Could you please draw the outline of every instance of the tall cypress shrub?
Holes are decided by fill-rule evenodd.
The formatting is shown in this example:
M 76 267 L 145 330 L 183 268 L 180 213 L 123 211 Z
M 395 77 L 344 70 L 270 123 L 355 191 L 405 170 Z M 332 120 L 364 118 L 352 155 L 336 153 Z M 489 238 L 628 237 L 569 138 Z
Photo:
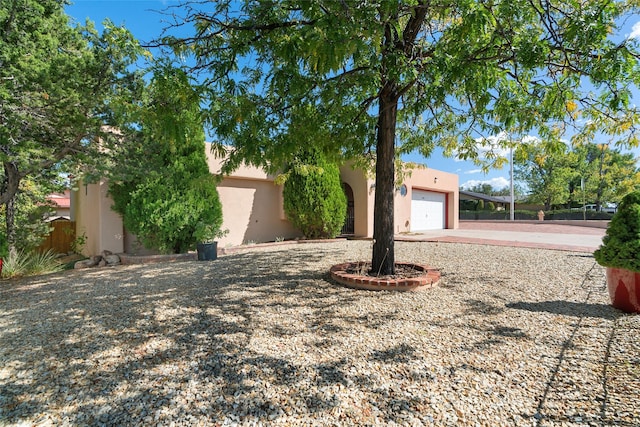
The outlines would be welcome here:
M 197 242 L 214 238 L 222 225 L 222 208 L 218 196 L 215 177 L 210 174 L 205 153 L 205 140 L 199 95 L 191 85 L 188 76 L 181 70 L 161 65 L 157 69 L 148 89 L 146 104 L 141 108 L 139 121 L 141 142 L 137 145 L 129 144 L 129 149 L 122 158 L 123 164 L 117 164 L 123 179 L 110 181 L 110 193 L 114 201 L 113 209 L 122 215 L 124 224 L 146 247 L 164 252 L 182 253 L 195 248 Z
M 328 162 L 318 149 L 310 148 L 300 153 L 289 166 L 283 191 L 284 199 L 284 209 L 288 219 L 308 238 L 332 238 L 338 235 L 343 227 L 346 215 L 347 201 L 341 184 L 339 169 L 335 163 Z

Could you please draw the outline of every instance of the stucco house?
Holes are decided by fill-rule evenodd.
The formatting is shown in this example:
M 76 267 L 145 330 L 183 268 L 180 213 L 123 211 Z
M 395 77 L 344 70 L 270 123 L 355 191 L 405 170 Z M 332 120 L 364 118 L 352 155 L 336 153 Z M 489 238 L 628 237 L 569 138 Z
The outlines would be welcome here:
M 274 184 L 275 177 L 255 167 L 243 166 L 222 180 L 218 187 L 223 213 L 223 229 L 229 230 L 228 234 L 219 240 L 219 247 L 235 246 L 251 242 L 264 242 L 301 237 L 301 233 L 288 221 L 284 212 L 282 186 Z M 458 228 L 459 191 L 458 193 L 458 175 L 421 167 L 415 167 L 396 191 L 394 211 L 396 234 L 433 229 Z M 105 249 L 115 253 L 140 253 L 144 252 L 135 241 L 135 237 L 127 233 L 119 215 L 111 209 L 112 202 L 107 194 L 108 186 L 105 181 L 95 184 L 81 185 L 71 196 L 71 216 L 76 222 L 76 235 L 86 234 L 85 255 L 98 254 Z M 347 195 L 349 210 L 343 233 L 364 238 L 373 236 L 374 180 L 367 177 L 364 172 L 345 165 L 340 168 L 341 178 Z M 220 170 L 222 160 L 214 157 L 207 146 L 209 170 L 216 175 Z
M 460 202 L 470 201 L 474 203 L 474 205 L 481 200 L 486 203 L 489 202 L 494 203 L 497 210 L 505 210 L 509 209 L 511 201 L 511 196 L 491 196 L 486 194 L 462 190 L 459 191 Z

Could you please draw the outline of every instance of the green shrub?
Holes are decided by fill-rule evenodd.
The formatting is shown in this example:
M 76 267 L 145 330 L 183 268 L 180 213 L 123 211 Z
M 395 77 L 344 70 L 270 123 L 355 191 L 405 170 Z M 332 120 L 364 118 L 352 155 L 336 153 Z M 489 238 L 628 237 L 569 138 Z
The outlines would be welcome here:
M 187 182 L 179 182 L 170 175 L 150 174 L 146 181 L 139 183 L 134 191 L 129 196 L 129 200 L 123 212 L 124 224 L 126 228 L 136 235 L 145 247 L 157 249 L 166 253 L 183 253 L 194 248 L 197 242 L 207 240 L 210 236 L 205 236 L 206 230 L 219 230 L 222 223 L 222 209 L 217 190 L 215 178 L 211 175 L 204 175 Z
M 640 191 L 636 191 L 628 194 L 623 198 L 607 229 L 603 242 L 599 249 L 594 252 L 595 259 L 601 266 L 610 267 L 621 268 L 640 273 Z
M 211 238 L 217 235 L 222 224 L 222 210 L 216 186 L 216 178 L 210 174 L 205 151 L 205 138 L 199 91 L 194 87 L 188 75 L 183 71 L 168 64 L 161 64 L 155 71 L 148 88 L 149 104 L 140 112 L 142 125 L 138 135 L 140 145 L 130 144 L 122 156 L 113 175 L 119 179 L 110 179 L 109 190 L 114 202 L 113 209 L 122 215 L 124 224 L 128 231 L 132 232 L 145 247 L 163 252 L 182 253 L 195 248 L 197 243 Z
M 61 271 L 65 268 L 58 262 L 56 252 L 49 250 L 45 252 L 34 251 L 30 254 L 28 266 L 28 275 L 38 275 Z
M 510 220 L 510 214 L 508 210 L 494 211 L 459 210 L 459 219 L 464 220 Z M 523 210 L 514 210 L 514 220 L 532 220 L 537 219 L 537 211 Z
M 311 149 L 300 154 L 292 163 L 289 168 L 283 191 L 285 213 L 294 226 L 300 230 L 307 238 L 332 238 L 339 234 L 344 224 L 347 206 L 347 201 L 341 183 L 338 165 L 327 162 L 324 157 L 318 150 Z
M 486 209 L 490 211 L 495 211 L 496 209 L 495 205 L 492 201 L 488 201 L 486 205 Z
M 29 179 L 25 179 L 20 185 L 20 191 L 16 194 L 13 207 L 14 223 L 13 223 L 15 238 L 14 244 L 16 249 L 29 252 L 39 247 L 52 229 L 50 224 L 43 219 L 51 215 L 55 212 L 51 204 L 46 198 L 49 189 L 40 185 Z M 7 257 L 9 248 L 6 233 L 6 206 L 0 206 L 0 223 L 3 227 L 3 231 L 0 235 L 0 257 Z
M 586 218 L 588 220 L 606 220 L 611 219 L 613 215 L 609 213 L 603 212 L 598 212 L 589 210 L 585 212 L 580 208 L 575 208 L 571 209 L 558 209 L 545 211 L 545 220 L 582 220 Z
M 480 211 L 484 210 L 485 208 L 485 204 L 483 200 L 478 200 L 476 207 L 477 210 Z
M 86 232 L 84 232 L 80 235 L 77 235 L 73 241 L 71 242 L 70 247 L 73 252 L 81 255 L 83 251 L 86 244 L 87 238 Z M 72 231 L 74 230 L 70 229 L 68 229 Z
M 63 270 L 63 266 L 57 261 L 56 254 L 52 251 L 41 252 L 33 251 L 29 252 L 21 250 L 16 251 L 10 251 L 4 261 L 2 271 L 2 278 L 10 278 L 46 274 Z
M 4 259 L 2 271 L 2 278 L 10 278 L 23 276 L 27 275 L 29 261 L 28 258 L 28 253 L 21 250 L 16 251 L 10 251 Z

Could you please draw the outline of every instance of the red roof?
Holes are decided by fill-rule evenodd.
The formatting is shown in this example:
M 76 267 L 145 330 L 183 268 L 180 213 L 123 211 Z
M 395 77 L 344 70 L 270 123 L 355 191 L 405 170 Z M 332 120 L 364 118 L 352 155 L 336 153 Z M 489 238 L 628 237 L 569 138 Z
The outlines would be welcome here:
M 55 203 L 58 208 L 70 208 L 70 190 L 66 190 L 63 194 L 57 193 L 51 194 L 47 196 L 47 199 Z

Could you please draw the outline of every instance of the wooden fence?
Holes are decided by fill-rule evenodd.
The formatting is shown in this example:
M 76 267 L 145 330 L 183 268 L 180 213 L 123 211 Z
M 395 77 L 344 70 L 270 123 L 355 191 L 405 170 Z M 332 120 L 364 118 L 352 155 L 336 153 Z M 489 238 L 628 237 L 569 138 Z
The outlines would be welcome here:
M 57 253 L 66 253 L 71 251 L 71 245 L 75 238 L 75 228 L 76 224 L 75 221 L 71 221 L 62 219 L 51 221 L 50 225 L 53 229 L 37 250 L 45 252 L 43 251 L 51 250 Z

